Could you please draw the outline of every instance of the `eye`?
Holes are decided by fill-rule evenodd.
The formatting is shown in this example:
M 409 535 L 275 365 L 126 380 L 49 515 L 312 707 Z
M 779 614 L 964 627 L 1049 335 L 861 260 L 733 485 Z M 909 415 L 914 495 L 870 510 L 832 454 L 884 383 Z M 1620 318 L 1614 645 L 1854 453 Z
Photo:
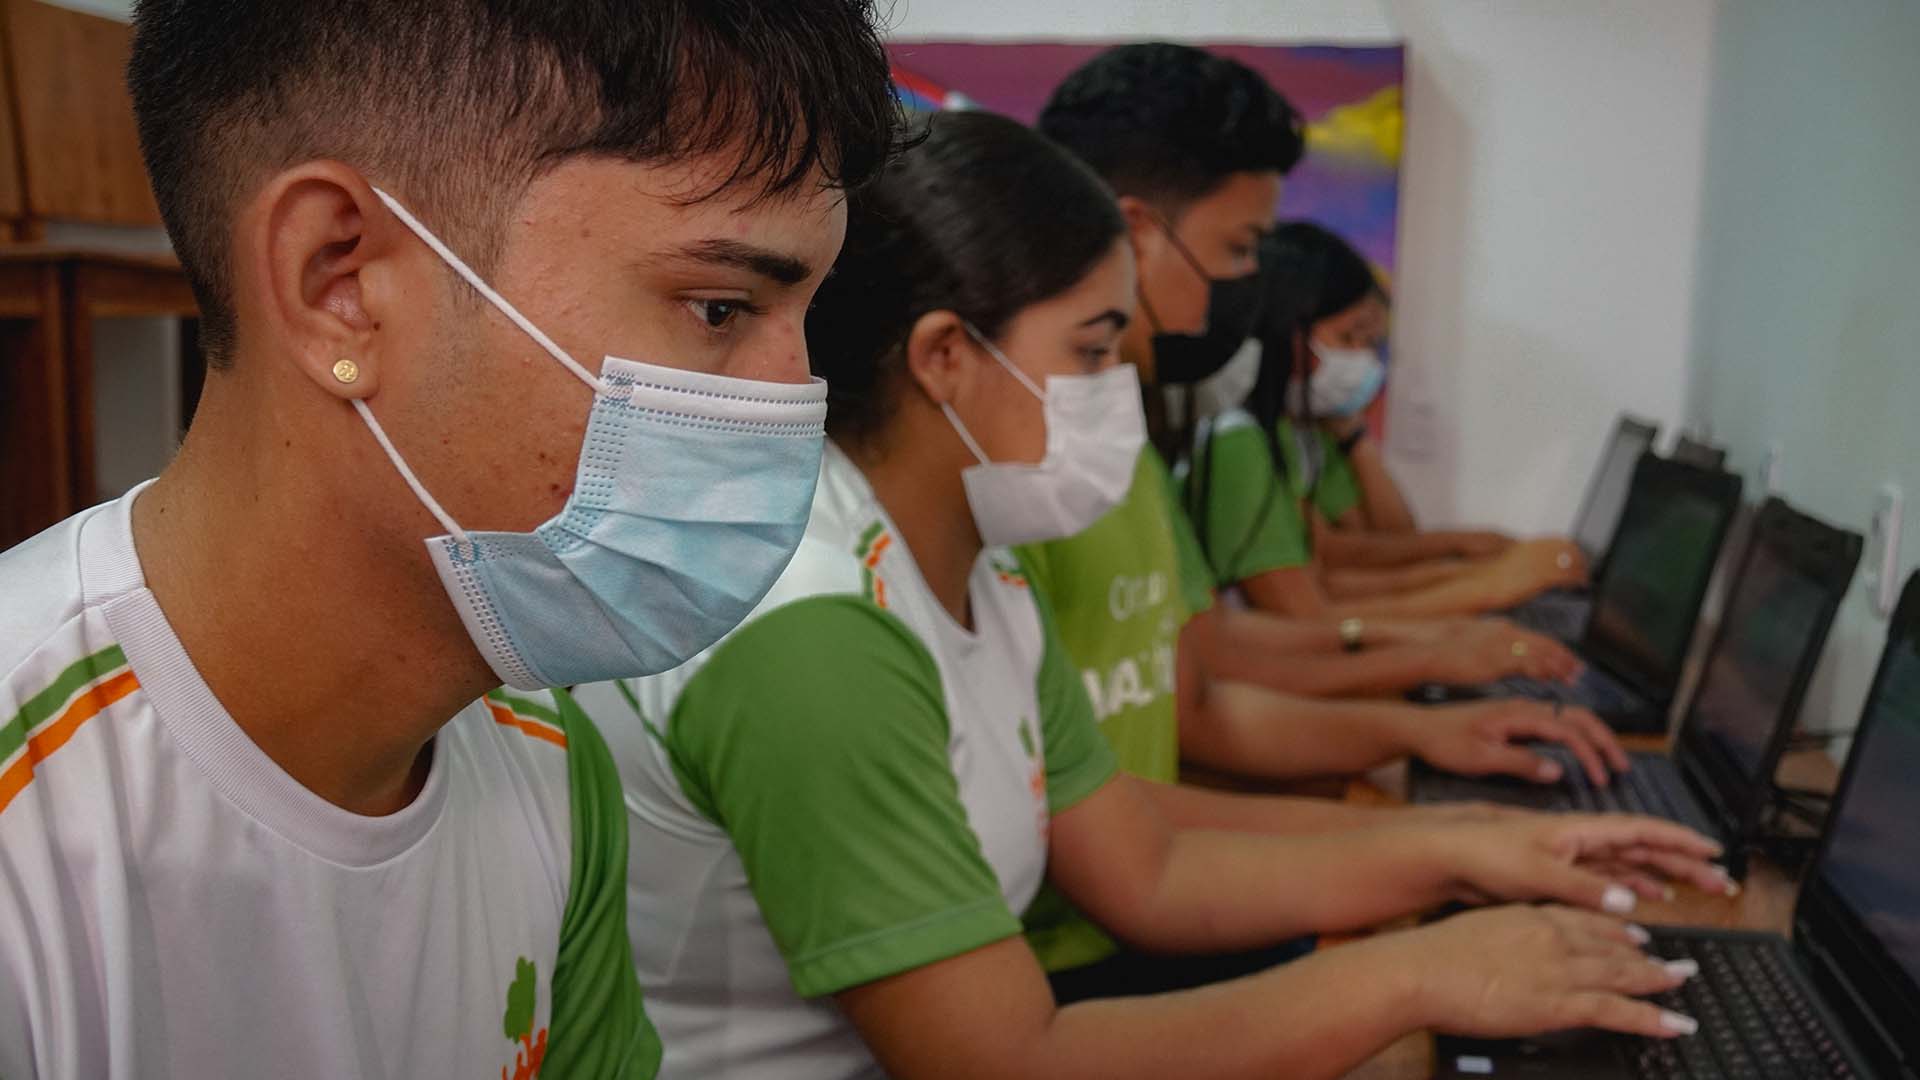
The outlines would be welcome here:
M 691 299 L 686 302 L 693 313 L 710 331 L 725 331 L 743 314 L 749 315 L 758 314 L 760 310 L 746 301 L 735 299 Z

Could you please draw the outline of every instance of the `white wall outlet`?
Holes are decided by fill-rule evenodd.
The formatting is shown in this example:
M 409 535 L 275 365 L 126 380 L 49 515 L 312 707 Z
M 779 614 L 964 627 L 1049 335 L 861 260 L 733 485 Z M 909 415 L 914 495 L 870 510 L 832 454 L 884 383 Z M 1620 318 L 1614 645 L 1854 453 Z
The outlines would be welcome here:
M 1768 443 L 1762 465 L 1760 476 L 1761 493 L 1763 497 L 1779 494 L 1782 489 L 1782 475 L 1784 464 L 1784 446 L 1780 441 L 1775 440 Z
M 1866 570 L 1863 581 L 1871 598 L 1875 613 L 1882 618 L 1890 617 L 1898 600 L 1901 584 L 1899 577 L 1901 540 L 1904 497 L 1901 486 L 1887 482 L 1878 492 L 1867 545 Z

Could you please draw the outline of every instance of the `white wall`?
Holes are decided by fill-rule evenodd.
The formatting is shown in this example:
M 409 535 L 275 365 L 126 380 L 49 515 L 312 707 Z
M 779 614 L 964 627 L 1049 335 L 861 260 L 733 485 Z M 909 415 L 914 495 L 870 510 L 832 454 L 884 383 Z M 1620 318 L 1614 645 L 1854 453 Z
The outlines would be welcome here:
M 1813 7 L 1794 0 L 1738 0 L 1723 9 L 1715 57 L 1697 312 L 1692 417 L 1730 447 L 1730 462 L 1757 490 L 1769 444 L 1780 447 L 1779 492 L 1796 505 L 1843 526 L 1866 532 L 1879 486 L 1892 481 L 1905 489 L 1907 524 L 1897 566 L 1904 575 L 1920 558 L 1920 428 L 1913 419 L 1920 392 L 1920 310 L 1913 283 L 1920 278 L 1920 130 L 1911 113 L 1920 93 L 1920 6 L 1891 0 Z M 1809 726 L 1848 727 L 1857 720 L 1887 629 L 1865 600 L 1866 569 L 1842 611 L 1805 712 Z
M 1624 408 L 1673 422 L 1682 416 L 1699 219 L 1705 107 L 1714 15 L 1712 0 L 1616 0 L 1607 4 L 1407 0 L 1187 0 L 1181 4 L 1150 0 L 898 0 L 892 32 L 903 37 L 966 39 L 1025 38 L 1310 41 L 1369 43 L 1404 40 L 1409 47 L 1408 117 L 1393 356 L 1403 364 L 1394 399 L 1394 465 L 1424 516 L 1435 522 L 1475 521 L 1528 530 L 1565 529 L 1613 415 Z

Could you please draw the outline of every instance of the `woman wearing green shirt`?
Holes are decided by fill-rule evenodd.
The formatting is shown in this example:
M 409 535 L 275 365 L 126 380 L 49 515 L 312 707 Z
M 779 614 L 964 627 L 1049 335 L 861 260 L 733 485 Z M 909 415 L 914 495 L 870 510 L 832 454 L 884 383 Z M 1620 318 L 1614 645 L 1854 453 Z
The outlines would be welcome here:
M 1338 236 L 1312 223 L 1292 222 L 1278 227 L 1261 248 L 1268 298 L 1259 325 L 1259 376 L 1242 407 L 1225 411 L 1198 426 L 1188 477 L 1188 506 L 1220 580 L 1239 585 L 1255 606 L 1287 615 L 1427 618 L 1473 614 L 1507 608 L 1547 588 L 1583 583 L 1585 567 L 1576 549 L 1564 540 L 1519 541 L 1493 532 L 1420 531 L 1365 424 L 1364 413 L 1379 391 L 1385 374 L 1378 352 L 1386 333 L 1387 297 L 1364 258 Z
M 851 204 L 848 242 L 809 319 L 808 349 L 830 388 L 830 437 L 807 536 L 785 576 L 748 622 L 692 663 L 666 676 L 581 688 L 581 704 L 605 718 L 632 817 L 629 902 L 636 962 L 664 1043 L 666 1073 L 742 1077 L 1338 1076 L 1396 1037 L 1423 1027 L 1499 1036 L 1587 1023 L 1671 1038 L 1692 1024 L 1629 996 L 1673 988 L 1689 973 L 1648 960 L 1634 928 L 1612 916 L 1560 906 L 1495 908 L 1341 947 L 1207 990 L 1059 1007 L 1021 931 L 1019 913 L 1049 881 L 1113 933 L 1141 947 L 1175 952 L 1249 949 L 1309 932 L 1364 928 L 1454 900 L 1550 900 L 1621 911 L 1653 869 L 1713 882 L 1709 842 L 1669 824 L 1638 819 L 1513 817 L 1474 825 L 1409 824 L 1289 838 L 1171 828 L 1148 783 L 1119 774 L 1045 608 L 1008 545 L 1083 528 L 1124 494 L 1143 430 L 1132 369 L 1115 364 L 1114 346 L 1133 309 L 1136 281 L 1122 222 L 1092 174 L 1024 127 L 986 114 L 952 114 Z

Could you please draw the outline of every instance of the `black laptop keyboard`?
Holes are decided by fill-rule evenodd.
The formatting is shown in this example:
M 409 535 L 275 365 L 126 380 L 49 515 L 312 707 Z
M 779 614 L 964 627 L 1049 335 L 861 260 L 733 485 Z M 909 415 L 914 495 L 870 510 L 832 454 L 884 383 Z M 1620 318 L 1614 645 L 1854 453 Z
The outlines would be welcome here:
M 1585 633 L 1591 610 L 1591 599 L 1583 594 L 1555 592 L 1549 592 L 1534 598 L 1506 612 L 1506 616 L 1514 623 L 1524 628 L 1570 644 L 1578 641 Z
M 1623 716 L 1640 714 L 1650 708 L 1646 699 L 1626 687 L 1614 678 L 1589 667 L 1574 684 L 1523 677 L 1511 677 L 1494 684 L 1503 696 L 1555 702 L 1568 706 L 1586 707 L 1603 716 Z
M 1626 1056 L 1635 1076 L 1649 1080 L 1839 1080 L 1857 1076 L 1840 1045 L 1789 970 L 1783 950 L 1762 942 L 1697 938 L 1660 937 L 1654 950 L 1668 959 L 1693 958 L 1701 972 L 1682 987 L 1653 999 L 1658 1005 L 1693 1017 L 1701 1024 L 1697 1035 L 1671 1040 L 1633 1040 Z
M 1643 814 L 1675 821 L 1711 835 L 1715 828 L 1696 807 L 1671 759 L 1652 755 L 1635 755 L 1633 769 L 1613 775 L 1611 783 L 1605 787 L 1594 784 L 1577 758 L 1561 744 L 1533 744 L 1530 749 L 1562 766 L 1564 780 L 1556 787 L 1563 798 L 1555 799 L 1553 808 L 1583 812 L 1617 812 Z

